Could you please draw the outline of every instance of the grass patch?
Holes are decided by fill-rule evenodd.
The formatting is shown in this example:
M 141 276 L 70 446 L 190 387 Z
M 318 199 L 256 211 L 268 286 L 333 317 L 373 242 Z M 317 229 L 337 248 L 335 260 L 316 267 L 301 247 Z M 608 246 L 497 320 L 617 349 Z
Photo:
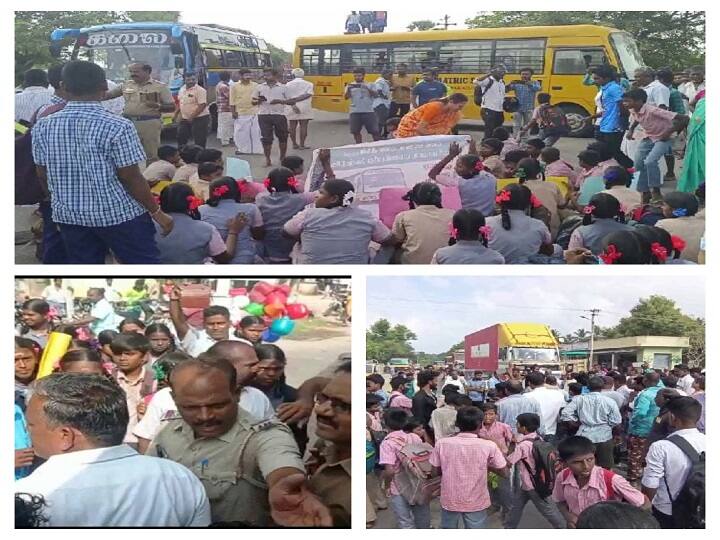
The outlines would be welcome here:
M 333 321 L 317 318 L 311 319 L 303 319 L 297 322 L 296 327 L 292 334 L 284 338 L 290 340 L 322 340 L 342 336 L 348 334 L 349 327 L 343 326 Z

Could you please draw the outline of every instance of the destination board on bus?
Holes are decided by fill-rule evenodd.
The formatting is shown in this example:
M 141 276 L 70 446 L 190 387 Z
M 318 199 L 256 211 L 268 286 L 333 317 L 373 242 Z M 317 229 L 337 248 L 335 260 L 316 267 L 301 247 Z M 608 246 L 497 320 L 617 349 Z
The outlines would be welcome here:
M 88 36 L 86 43 L 87 47 L 129 46 L 136 47 L 154 47 L 169 43 L 170 37 L 167 33 L 159 31 L 118 31 L 110 32 L 106 31 L 93 33 Z

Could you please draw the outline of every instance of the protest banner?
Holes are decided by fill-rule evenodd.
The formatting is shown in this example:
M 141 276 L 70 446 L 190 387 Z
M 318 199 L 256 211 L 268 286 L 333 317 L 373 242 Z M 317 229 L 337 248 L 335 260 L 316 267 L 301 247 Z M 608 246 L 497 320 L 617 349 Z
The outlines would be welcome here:
M 380 190 L 389 187 L 409 189 L 417 183 L 428 180 L 428 172 L 435 164 L 446 156 L 451 143 L 456 142 L 460 144 L 463 153 L 467 151 L 470 139 L 469 135 L 436 135 L 379 141 L 331 148 L 331 164 L 336 177 L 350 181 L 355 187 L 355 205 L 367 210 L 375 216 L 379 216 L 379 206 Z M 318 190 L 322 182 L 322 176 L 318 173 L 323 169 L 318 158 L 319 150 L 315 150 L 306 183 L 303 190 L 310 191 Z M 441 174 L 452 174 L 454 159 Z

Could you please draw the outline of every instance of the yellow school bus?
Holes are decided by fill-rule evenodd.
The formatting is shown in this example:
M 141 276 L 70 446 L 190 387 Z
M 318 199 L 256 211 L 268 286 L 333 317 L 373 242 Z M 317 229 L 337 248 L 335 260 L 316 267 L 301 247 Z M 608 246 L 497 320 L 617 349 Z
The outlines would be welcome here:
M 293 66 L 304 68 L 306 79 L 315 84 L 314 108 L 335 112 L 348 112 L 348 102 L 342 98 L 344 85 L 352 81 L 353 68 L 364 67 L 367 73 L 366 80 L 373 82 L 383 68 L 393 68 L 402 62 L 408 65 L 408 72 L 419 78 L 424 69 L 436 69 L 441 80 L 453 91 L 469 95 L 470 102 L 463 112 L 467 118 L 480 119 L 480 110 L 473 102 L 473 79 L 480 74 L 487 74 L 493 65 L 501 63 L 507 68 L 506 83 L 519 79 L 519 70 L 530 66 L 534 72 L 533 80 L 541 81 L 542 91 L 551 94 L 553 103 L 561 106 L 567 116 L 574 136 L 588 135 L 580 122 L 595 111 L 596 86 L 583 85 L 583 79 L 589 65 L 608 63 L 617 67 L 621 75 L 631 79 L 636 69 L 644 64 L 633 36 L 613 28 L 591 25 L 499 28 L 307 37 L 297 38 Z

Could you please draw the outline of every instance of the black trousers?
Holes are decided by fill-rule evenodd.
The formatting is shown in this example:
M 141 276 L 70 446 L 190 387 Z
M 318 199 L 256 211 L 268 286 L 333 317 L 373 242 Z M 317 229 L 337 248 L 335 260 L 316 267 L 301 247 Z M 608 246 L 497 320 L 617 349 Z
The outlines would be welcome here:
M 388 118 L 397 117 L 401 118 L 410 111 L 410 104 L 400 104 L 395 102 L 391 102 Z
M 191 137 L 196 145 L 205 148 L 210 125 L 211 115 L 204 115 L 206 116 L 197 117 L 191 120 L 181 120 L 177 132 L 177 141 L 179 146 L 183 146 L 186 145 Z
M 610 150 L 614 159 L 624 168 L 631 168 L 634 164 L 633 160 L 624 153 L 621 149 L 621 145 L 624 134 L 623 132 L 618 132 L 606 133 L 598 131 L 595 136 L 597 140 L 606 144 Z
M 652 513 L 659 523 L 662 529 L 673 529 L 677 528 L 673 518 L 659 511 L 653 506 L 652 509 Z
M 503 112 L 496 111 L 482 108 L 481 112 L 481 116 L 484 122 L 484 139 L 491 138 L 494 130 L 498 127 L 502 127 L 504 120 L 504 116 Z
M 386 137 L 387 135 L 386 122 L 389 116 L 389 110 L 387 106 L 383 104 L 373 108 L 378 120 L 378 124 L 381 137 Z

